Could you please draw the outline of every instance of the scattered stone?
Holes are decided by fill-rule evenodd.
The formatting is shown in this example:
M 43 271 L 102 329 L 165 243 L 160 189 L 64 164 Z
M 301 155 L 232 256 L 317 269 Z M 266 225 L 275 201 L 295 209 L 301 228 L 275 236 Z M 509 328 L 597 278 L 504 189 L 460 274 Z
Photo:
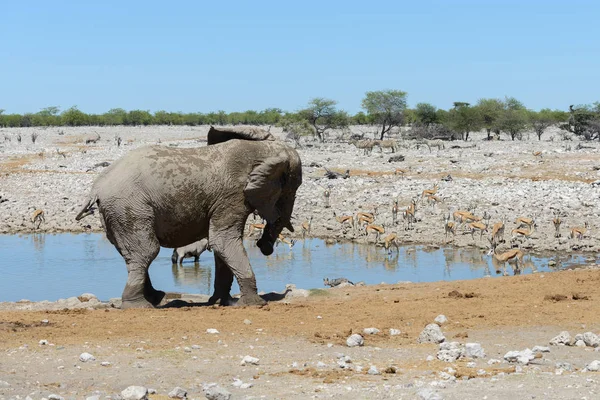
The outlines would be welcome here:
M 96 360 L 96 359 L 92 354 L 85 352 L 81 354 L 80 353 L 79 359 L 81 362 L 85 362 L 92 361 Z
M 48 345 L 49 342 L 46 340 L 44 339 L 39 341 L 39 345 Z
M 571 337 L 568 331 L 562 331 L 562 332 L 551 340 L 549 341 L 550 345 L 567 345 L 567 346 L 571 345 Z
M 426 326 L 419 336 L 417 342 L 420 343 L 437 343 L 435 344 L 441 343 L 445 341 L 445 337 L 442 332 L 439 325 L 433 323 Z
M 574 345 L 574 346 L 579 347 L 586 347 L 586 343 L 582 340 L 577 340 Z
M 437 324 L 441 326 L 441 325 L 445 324 L 448 320 L 446 316 L 442 314 L 440 315 L 438 315 L 434 320 Z
M 586 346 L 592 347 L 596 348 L 596 347 L 600 346 L 600 337 L 597 335 L 591 332 L 587 332 L 582 335 L 583 336 L 583 340 Z
M 443 397 L 433 390 L 429 388 L 423 388 L 419 390 L 418 390 L 416 394 L 417 394 L 418 398 L 424 400 L 443 400 Z
M 541 353 L 550 352 L 550 348 L 545 346 L 534 346 L 532 350 L 535 353 Z
M 0 387 L 10 387 L 10 384 L 8 382 L 4 381 L 1 381 L 0 379 Z
M 327 366 L 327 364 L 323 363 L 325 362 L 320 361 L 318 363 L 317 361 L 317 365 L 316 363 L 317 368 L 326 368 Z
M 498 359 L 491 359 L 488 361 L 488 365 L 500 364 L 502 361 Z
M 367 372 L 370 375 L 379 375 L 381 374 L 377 368 L 373 365 L 372 364 Z
M 146 387 L 140 386 L 130 386 L 121 392 L 121 397 L 125 400 L 147 400 L 148 391 Z
M 435 359 L 435 357 L 431 355 L 429 355 L 426 357 L 426 361 L 431 362 L 429 361 L 434 361 Z
M 363 333 L 367 335 L 373 335 L 379 333 L 380 331 L 379 329 L 372 327 L 371 328 L 367 328 L 363 329 Z
M 100 395 L 94 395 L 86 397 L 86 400 L 100 400 Z
M 49 400 L 63 400 L 65 399 L 61 396 L 54 394 L 50 394 L 48 397 Z
M 97 296 L 93 295 L 95 294 L 88 293 L 84 293 L 77 297 L 77 299 L 81 302 L 87 302 L 94 299 L 95 300 L 97 300 Z
M 247 355 L 242 359 L 241 364 L 243 366 L 250 364 L 251 365 L 258 365 L 260 360 L 257 358 Z
M 482 347 L 479 343 L 466 343 L 465 346 L 465 355 L 466 357 L 475 358 L 485 358 L 485 353 Z
M 243 323 L 247 325 L 253 324 L 252 323 L 252 321 L 248 319 L 244 319 Z
M 389 331 L 390 336 L 396 336 L 401 334 L 401 331 L 398 329 L 391 328 Z
M 231 393 L 224 388 L 218 385 L 213 383 L 214 384 L 204 385 L 203 389 L 205 397 L 209 400 L 229 400 L 231 397 Z
M 464 351 L 458 342 L 445 342 L 440 344 L 439 350 L 437 354 L 437 359 L 447 362 L 453 362 L 463 356 Z
M 104 361 L 99 364 L 102 366 L 107 367 L 111 365 L 111 363 L 107 361 Z
M 598 372 L 600 369 L 600 362 L 599 360 L 595 360 L 586 365 L 586 367 L 582 370 L 585 372 Z
M 504 355 L 504 359 L 509 362 L 517 362 L 521 364 L 526 365 L 535 358 L 535 354 L 528 348 L 522 351 L 509 351 Z
M 170 398 L 174 398 L 183 399 L 187 397 L 187 391 L 184 389 L 180 387 L 175 387 L 173 390 L 168 393 L 168 397 Z
M 347 338 L 346 342 L 348 347 L 364 346 L 364 338 L 359 334 L 352 334 Z
M 573 371 L 573 368 L 571 364 L 566 362 L 558 362 L 555 364 L 555 368 L 570 372 Z
M 219 334 L 219 331 L 218 330 L 213 328 L 210 328 L 206 330 L 206 333 L 209 334 Z
M 469 362 L 466 364 L 467 368 L 474 368 L 478 365 L 474 362 L 472 361 L 470 362 Z
M 47 319 L 45 319 L 40 322 L 44 325 L 48 325 L 49 324 L 49 320 Z

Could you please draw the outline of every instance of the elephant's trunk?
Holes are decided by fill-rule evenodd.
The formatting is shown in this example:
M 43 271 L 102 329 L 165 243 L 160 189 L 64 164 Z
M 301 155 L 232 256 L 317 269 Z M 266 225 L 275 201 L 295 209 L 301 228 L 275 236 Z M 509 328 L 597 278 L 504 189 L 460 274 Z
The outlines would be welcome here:
M 275 236 L 272 231 L 273 231 L 273 225 L 268 222 L 263 231 L 261 238 L 257 241 L 257 245 L 261 251 L 263 255 L 268 256 L 272 254 L 274 250 Z

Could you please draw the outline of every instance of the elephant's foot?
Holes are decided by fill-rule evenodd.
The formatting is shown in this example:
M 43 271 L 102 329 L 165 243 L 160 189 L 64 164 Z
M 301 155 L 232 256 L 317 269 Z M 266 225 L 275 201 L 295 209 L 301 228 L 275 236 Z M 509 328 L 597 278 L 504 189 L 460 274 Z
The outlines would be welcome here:
M 144 297 L 148 302 L 154 306 L 158 306 L 161 302 L 165 296 L 167 294 L 163 291 L 157 290 L 153 288 L 151 290 L 147 290 Z
M 228 294 L 226 296 L 215 294 L 209 298 L 208 303 L 209 305 L 213 305 L 217 303 L 218 301 L 221 306 L 228 306 L 235 305 L 236 303 L 235 299 L 233 298 Z
M 122 299 L 121 309 L 140 308 L 154 308 L 154 306 L 144 298 L 138 298 L 140 299 L 128 300 Z
M 267 304 L 267 302 L 257 294 L 253 293 L 254 294 L 242 294 L 242 295 L 236 303 L 235 305 L 238 306 L 261 306 Z

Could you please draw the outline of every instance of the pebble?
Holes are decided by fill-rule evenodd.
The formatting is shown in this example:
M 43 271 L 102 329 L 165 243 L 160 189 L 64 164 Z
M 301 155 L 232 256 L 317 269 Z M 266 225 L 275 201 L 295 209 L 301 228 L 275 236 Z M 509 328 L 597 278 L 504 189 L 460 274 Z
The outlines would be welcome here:
M 435 344 L 441 343 L 445 341 L 445 337 L 443 334 L 439 325 L 433 323 L 427 325 L 424 329 L 419 336 L 417 340 L 418 343 L 437 343 Z
M 526 349 L 522 351 L 509 351 L 504 355 L 504 359 L 509 362 L 517 362 L 521 364 L 526 365 L 535 358 L 534 352 L 529 349 Z
M 359 334 L 352 334 L 347 338 L 346 343 L 348 347 L 364 346 L 364 338 Z
M 444 342 L 440 343 L 439 350 L 437 354 L 437 358 L 442 361 L 449 362 L 453 362 L 461 358 L 464 354 L 464 350 L 458 342 Z
M 218 385 L 213 383 L 214 384 L 203 385 L 204 395 L 209 400 L 229 400 L 231 397 L 231 393 L 224 388 Z
M 546 346 L 534 346 L 532 350 L 535 353 L 541 353 L 550 352 L 550 348 Z
M 140 386 L 129 386 L 121 392 L 121 397 L 125 400 L 147 400 L 148 391 L 146 387 Z
M 398 329 L 391 328 L 389 331 L 390 336 L 396 336 L 401 334 L 401 331 Z
M 373 365 L 372 364 L 367 372 L 370 375 L 379 375 L 381 374 L 377 368 Z
M 557 336 L 550 340 L 550 345 L 567 345 L 567 346 L 571 344 L 571 337 L 569 332 L 567 331 L 562 331 Z
M 260 360 L 257 358 L 247 355 L 245 356 L 244 356 L 240 364 L 240 365 L 244 366 L 249 364 L 252 365 L 258 365 Z
M 363 333 L 367 335 L 373 335 L 379 333 L 380 331 L 379 329 L 372 327 L 370 328 L 365 328 L 363 329 Z
M 99 364 L 102 366 L 107 367 L 111 365 L 111 363 L 107 361 L 104 361 Z
M 438 325 L 442 325 L 446 323 L 448 320 L 446 316 L 442 314 L 439 314 L 434 320 L 434 322 L 438 324 Z
M 65 399 L 61 396 L 54 394 L 50 394 L 48 397 L 49 400 L 63 400 Z
M 206 333 L 209 334 L 219 334 L 219 331 L 218 330 L 213 328 L 210 328 L 206 330 Z
M 176 387 L 168 393 L 168 397 L 171 398 L 175 398 L 182 399 L 186 398 L 187 394 L 187 391 L 184 389 L 180 387 Z
M 49 342 L 46 340 L 44 339 L 39 341 L 39 345 L 48 345 Z
M 600 370 L 600 360 L 594 360 L 585 366 L 584 371 L 596 372 Z
M 244 319 L 243 323 L 247 325 L 253 324 L 252 323 L 252 321 L 248 319 Z
M 478 343 L 466 343 L 465 346 L 465 356 L 471 358 L 485 358 L 485 354 L 484 350 L 480 344 Z
M 433 390 L 429 388 L 421 388 L 423 389 L 418 390 L 416 394 L 417 394 L 418 398 L 422 400 L 443 400 L 443 397 L 439 394 Z
M 94 361 L 96 359 L 92 354 L 85 352 L 80 354 L 79 359 L 82 362 Z

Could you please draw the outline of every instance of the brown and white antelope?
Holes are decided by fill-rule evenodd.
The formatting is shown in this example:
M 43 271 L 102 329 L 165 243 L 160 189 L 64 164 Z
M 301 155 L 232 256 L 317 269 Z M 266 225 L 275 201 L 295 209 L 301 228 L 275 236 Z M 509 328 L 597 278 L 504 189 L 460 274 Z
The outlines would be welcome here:
M 503 243 L 505 242 L 504 238 L 505 228 L 505 217 L 503 216 L 502 220 L 498 222 L 495 223 L 492 228 L 492 242 L 496 244 L 496 245 L 501 242 Z
M 526 217 L 519 217 L 515 220 L 515 224 L 517 224 L 517 228 L 522 228 L 520 227 L 527 226 L 531 230 L 532 226 L 536 224 L 535 220 L 536 218 L 536 214 L 534 214 L 532 218 Z
M 445 241 L 447 241 L 447 237 L 450 232 L 454 237 L 456 234 L 456 223 L 452 221 L 450 221 L 450 214 L 447 215 L 449 216 L 447 216 L 444 228 L 445 234 Z
M 488 231 L 488 225 L 489 224 L 478 221 L 474 222 L 472 222 L 468 224 L 471 235 L 474 240 L 474 233 L 477 231 L 481 232 L 480 233 L 480 240 L 482 239 L 483 235 L 483 233 Z
M 312 215 L 307 219 L 309 220 L 304 221 L 301 226 L 302 228 L 302 235 L 303 239 L 305 238 L 306 234 L 310 235 L 311 228 L 313 216 Z
M 290 250 L 292 249 L 296 241 L 293 239 L 289 239 L 284 236 L 280 233 L 278 236 L 278 238 L 276 240 L 276 246 L 277 246 L 279 242 L 283 243 L 288 245 Z
M 520 273 L 521 267 L 523 264 L 523 260 L 524 254 L 522 250 L 518 249 L 511 249 L 505 252 L 501 253 L 497 253 L 497 246 L 490 239 L 491 248 L 487 255 L 491 255 L 494 266 L 495 264 L 496 273 L 500 273 L 500 268 L 498 267 L 502 265 L 503 275 L 507 275 L 505 268 L 505 263 L 513 261 L 516 263 L 516 267 L 514 270 L 514 274 L 516 275 Z
M 561 237 L 560 228 L 562 221 L 560 218 L 560 213 L 561 212 L 557 211 L 554 213 L 555 215 L 552 221 L 553 224 L 555 229 L 554 236 L 555 238 L 559 238 Z
M 436 183 L 434 183 L 433 189 L 429 189 L 423 190 L 421 197 L 421 202 L 423 202 L 424 198 L 427 196 L 436 194 L 438 189 L 438 184 Z
M 259 232 L 259 233 L 263 231 L 266 225 L 266 221 L 264 219 L 262 223 L 255 223 L 249 224 L 249 228 L 248 232 L 247 237 L 250 237 L 255 231 Z
M 416 199 L 412 199 L 410 205 L 403 212 L 403 217 L 405 225 L 405 230 L 410 229 L 411 229 L 411 224 L 413 224 L 416 220 L 416 219 L 415 215 L 417 202 Z
M 528 239 L 532 236 L 535 231 L 536 224 L 533 224 L 530 229 L 522 228 L 516 228 L 511 231 L 511 241 L 513 241 L 518 238 L 524 239 Z
M 37 224 L 34 229 L 39 229 L 40 226 L 43 221 L 45 224 L 45 214 L 43 210 L 41 209 L 36 209 L 33 213 L 31 217 L 31 221 L 35 226 L 36 222 Z
M 343 226 L 345 225 L 343 224 L 350 225 L 353 229 L 355 228 L 355 224 L 354 217 L 351 215 L 337 216 L 337 215 L 334 210 L 333 214 L 337 222 L 338 222 Z
M 589 228 L 589 224 L 586 220 L 583 227 L 575 227 L 570 230 L 570 238 L 573 239 L 576 237 L 580 240 L 583 239 Z
M 367 224 L 365 228 L 365 233 L 368 239 L 370 233 L 375 233 L 376 237 L 376 243 L 379 242 L 379 238 L 381 234 L 385 233 L 385 229 L 383 224 L 380 226 L 371 224 Z
M 396 198 L 393 203 L 391 211 L 392 211 L 392 221 L 394 226 L 397 225 L 398 219 L 397 221 L 398 211 L 398 201 Z
M 391 245 L 395 246 L 397 251 L 399 251 L 399 239 L 396 233 L 389 233 L 384 239 L 384 248 L 387 250 L 388 254 L 391 254 Z

